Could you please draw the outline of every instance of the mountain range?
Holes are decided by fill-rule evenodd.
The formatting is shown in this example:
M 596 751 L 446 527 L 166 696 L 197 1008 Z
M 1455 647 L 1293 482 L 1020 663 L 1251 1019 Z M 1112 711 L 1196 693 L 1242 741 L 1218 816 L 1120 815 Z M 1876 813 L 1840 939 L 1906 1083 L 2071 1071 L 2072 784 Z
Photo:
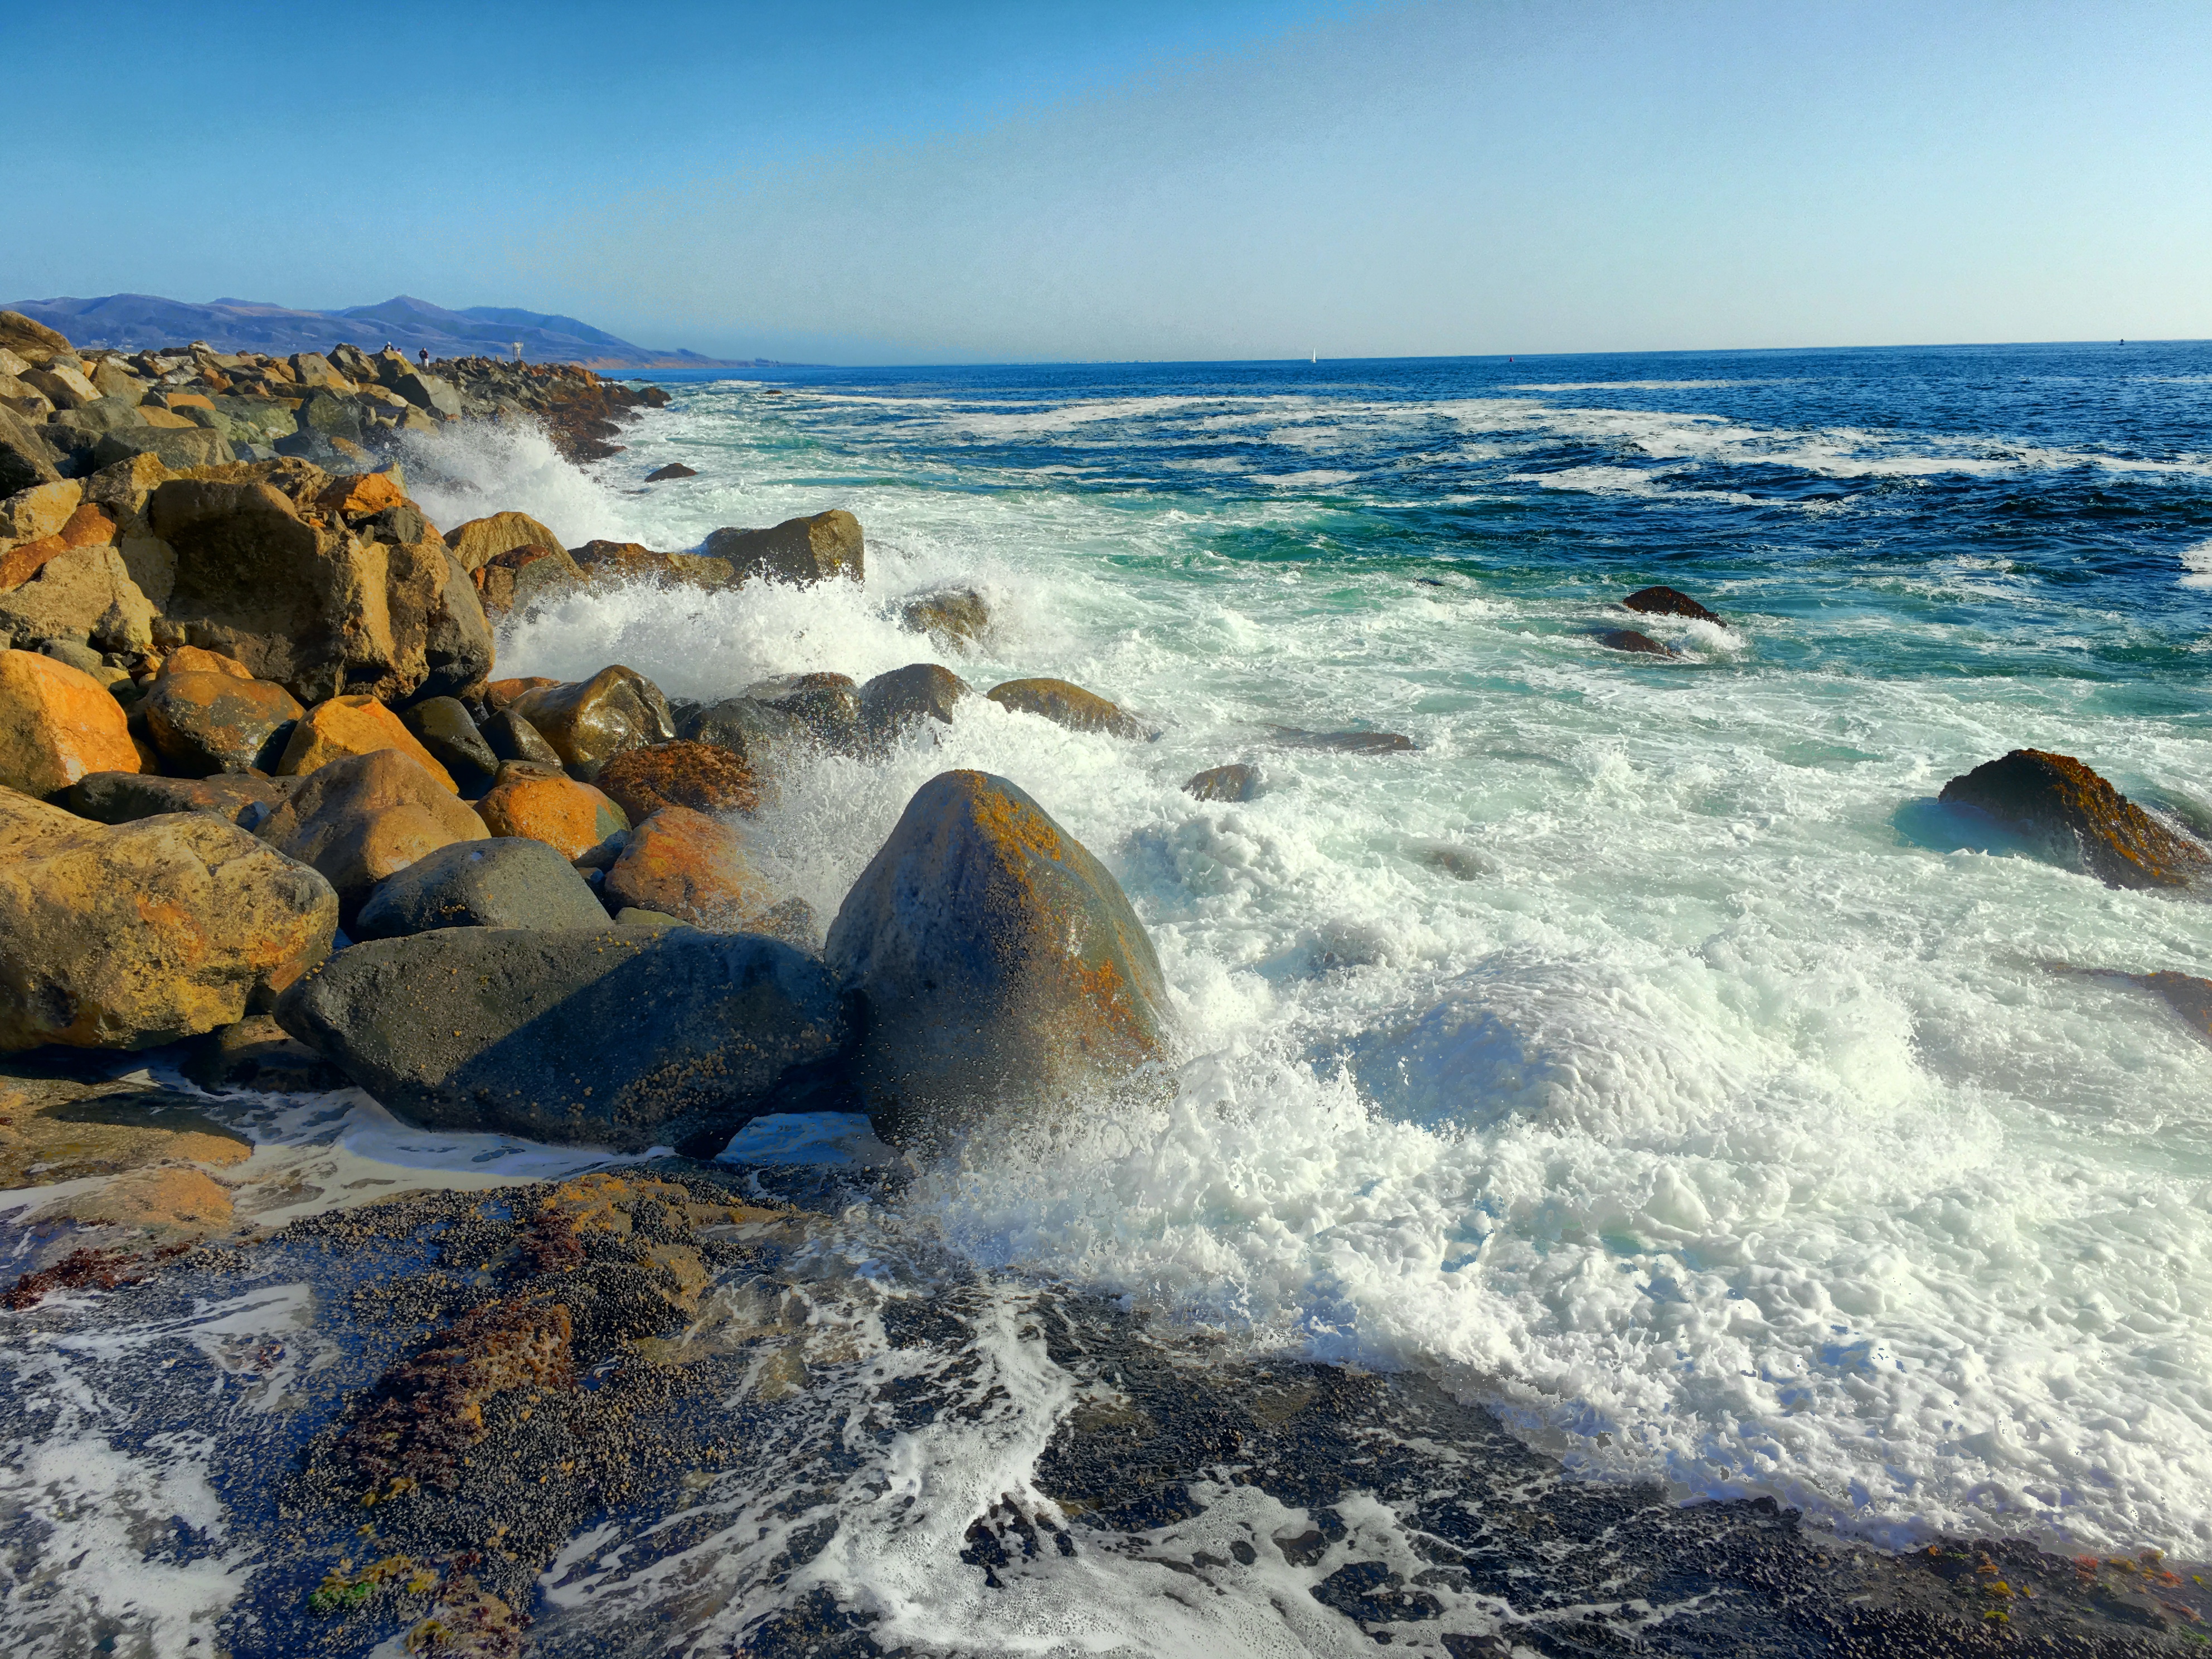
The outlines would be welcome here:
M 376 305 L 325 311 L 298 310 L 264 302 L 224 297 L 199 304 L 143 295 L 121 294 L 91 299 L 69 297 L 9 301 L 6 307 L 61 332 L 79 347 L 140 349 L 202 341 L 219 350 L 250 350 L 279 355 L 325 350 L 345 342 L 372 351 L 389 342 L 410 356 L 425 349 L 435 358 L 478 355 L 511 357 L 518 340 L 530 361 L 576 362 L 593 368 L 654 368 L 781 367 L 769 360 L 724 360 L 684 350 L 641 347 L 568 316 L 486 306 L 456 312 L 404 295 Z

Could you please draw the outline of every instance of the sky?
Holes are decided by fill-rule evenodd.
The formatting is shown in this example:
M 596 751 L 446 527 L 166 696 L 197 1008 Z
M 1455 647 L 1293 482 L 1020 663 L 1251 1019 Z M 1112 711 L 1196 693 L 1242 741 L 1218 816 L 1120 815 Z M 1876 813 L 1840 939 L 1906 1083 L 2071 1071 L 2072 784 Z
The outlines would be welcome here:
M 1320 6 L 1268 0 L 743 3 L 104 4 L 91 33 L 71 9 L 0 0 L 9 71 L 10 228 L 0 240 L 0 300 L 133 292 L 330 308 L 410 294 L 451 307 L 494 304 L 575 315 L 641 344 L 852 364 L 1387 356 L 2212 336 L 2212 4 L 2154 0 L 1739 3 L 1735 0 L 1371 0 Z

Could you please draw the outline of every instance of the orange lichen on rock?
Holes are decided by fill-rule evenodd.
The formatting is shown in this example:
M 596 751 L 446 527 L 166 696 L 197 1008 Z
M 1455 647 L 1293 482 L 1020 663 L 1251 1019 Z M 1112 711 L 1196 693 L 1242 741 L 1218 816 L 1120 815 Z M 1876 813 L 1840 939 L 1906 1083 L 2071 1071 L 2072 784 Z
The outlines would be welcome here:
M 114 541 L 117 526 L 107 513 L 96 504 L 85 503 L 76 507 L 59 529 L 46 536 L 21 543 L 0 553 L 0 592 L 10 590 L 28 580 L 54 558 L 80 547 L 98 546 Z
M 525 836 L 554 847 L 568 858 L 575 860 L 629 828 L 629 819 L 617 805 L 599 789 L 550 770 L 512 763 L 501 767 L 498 782 L 476 805 L 476 811 L 493 836 Z
M 773 896 L 750 861 L 743 834 L 714 818 L 681 805 L 664 807 L 635 826 L 605 880 L 609 902 L 673 916 L 711 930 L 739 931 L 773 904 Z
M 390 749 L 409 756 L 450 791 L 458 788 L 449 772 L 382 702 L 368 696 L 340 696 L 318 704 L 299 720 L 276 769 L 280 775 L 305 775 L 337 759 Z
M 102 771 L 138 772 L 142 765 L 123 708 L 102 684 L 85 672 L 41 654 L 11 649 L 0 653 L 0 785 L 41 798 L 56 794 L 89 773 Z
M 676 739 L 625 752 L 610 761 L 593 781 L 635 823 L 671 805 L 702 812 L 755 812 L 759 804 L 759 786 L 754 773 L 740 756 L 715 744 Z
M 315 498 L 315 507 L 325 514 L 351 519 L 369 516 L 407 501 L 404 492 L 388 473 L 373 472 L 336 477 Z

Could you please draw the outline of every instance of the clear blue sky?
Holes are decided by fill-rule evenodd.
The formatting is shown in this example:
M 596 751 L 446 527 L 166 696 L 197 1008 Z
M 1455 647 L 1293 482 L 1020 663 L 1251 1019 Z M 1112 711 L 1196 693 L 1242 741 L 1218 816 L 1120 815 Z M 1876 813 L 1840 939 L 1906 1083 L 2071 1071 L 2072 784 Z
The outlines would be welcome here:
M 10 212 L 0 247 L 0 298 L 141 292 L 330 307 L 410 293 L 453 307 L 490 303 L 572 313 L 649 345 L 846 362 L 1403 355 L 2212 335 L 2212 3 L 1686 1 L 1297 4 L 1264 0 L 896 5 L 835 0 L 801 4 L 103 4 L 92 12 L 15 2 L 5 9 Z

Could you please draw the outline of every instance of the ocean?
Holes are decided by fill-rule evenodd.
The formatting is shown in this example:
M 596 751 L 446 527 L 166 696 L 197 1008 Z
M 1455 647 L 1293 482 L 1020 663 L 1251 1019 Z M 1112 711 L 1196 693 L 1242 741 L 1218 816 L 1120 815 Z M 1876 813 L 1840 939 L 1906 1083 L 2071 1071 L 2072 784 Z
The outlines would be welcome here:
M 1364 362 L 765 371 L 678 380 L 612 459 L 580 470 L 526 431 L 413 440 L 410 489 L 438 524 L 520 507 L 562 536 L 692 548 L 711 530 L 845 507 L 866 529 L 865 583 L 687 593 L 642 586 L 553 605 L 502 636 L 501 672 L 577 678 L 618 661 L 695 700 L 796 670 L 868 676 L 935 658 L 980 689 L 1030 674 L 1070 678 L 1139 714 L 1152 741 L 1078 734 L 978 700 L 874 762 L 825 757 L 787 776 L 755 826 L 765 866 L 826 921 L 924 780 L 965 766 L 1014 780 L 1115 872 L 1157 944 L 1181 1032 L 1171 1095 L 1012 1124 L 884 1186 L 814 1249 L 819 1298 L 796 1316 L 799 1428 L 684 1501 L 600 1519 L 540 1580 L 543 1650 L 581 1652 L 642 1618 L 701 1651 L 814 1595 L 866 1612 L 878 1642 L 969 1651 L 1365 1651 L 1272 1581 L 1195 1590 L 1130 1555 L 1041 1556 L 1003 1595 L 945 1566 L 996 1504 L 1038 1513 L 1054 1433 L 1105 1397 L 1041 1331 L 1055 1297 L 1131 1321 L 1202 1390 L 1207 1369 L 1327 1361 L 1480 1411 L 1592 1488 L 1656 1482 L 1671 1501 L 1770 1497 L 1839 1539 L 1904 1548 L 1948 1531 L 2021 1536 L 2055 1549 L 2212 1555 L 2212 1045 L 2128 973 L 2212 974 L 2212 907 L 2161 892 L 2124 892 L 2026 855 L 1935 801 L 1946 780 L 2019 746 L 2067 752 L 2178 822 L 2212 830 L 2212 344 L 2160 343 Z M 859 1120 L 792 1115 L 753 1126 L 729 1156 L 817 1174 L 883 1162 Z M 955 586 L 984 594 L 994 627 L 972 652 L 945 656 L 899 622 L 907 600 Z M 898 1374 L 969 1390 L 968 1407 L 854 1439 Z M 884 1322 L 940 1299 L 958 1332 L 924 1363 Z M 1688 592 L 1723 622 L 1632 615 L 1618 602 L 1653 582 Z M 1231 761 L 1260 769 L 1255 799 L 1196 801 L 1182 782 Z M 1387 1561 L 1413 1524 L 1382 1496 L 1346 1521 Z M 1266 1499 L 1226 1476 L 1188 1527 L 1223 1528 Z M 1668 658 L 1609 650 L 1599 633 L 1634 626 L 1674 648 Z M 1375 753 L 1299 734 L 1398 732 L 1411 747 Z M 646 471 L 675 460 L 699 476 L 647 487 Z

